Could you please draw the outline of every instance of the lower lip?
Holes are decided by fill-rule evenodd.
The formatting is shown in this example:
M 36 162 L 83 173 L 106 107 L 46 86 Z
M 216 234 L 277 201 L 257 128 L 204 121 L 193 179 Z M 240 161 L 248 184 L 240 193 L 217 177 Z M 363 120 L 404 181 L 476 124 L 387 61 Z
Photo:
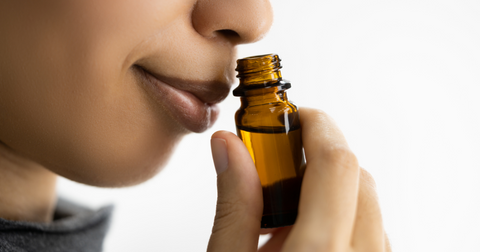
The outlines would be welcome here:
M 135 66 L 136 70 L 140 72 L 140 75 L 149 90 L 154 96 L 155 100 L 162 104 L 165 109 L 169 112 L 170 116 L 188 130 L 190 131 L 199 133 L 204 131 L 211 127 L 218 117 L 219 109 L 216 104 L 206 104 L 191 93 L 177 89 L 161 81 L 142 68 Z

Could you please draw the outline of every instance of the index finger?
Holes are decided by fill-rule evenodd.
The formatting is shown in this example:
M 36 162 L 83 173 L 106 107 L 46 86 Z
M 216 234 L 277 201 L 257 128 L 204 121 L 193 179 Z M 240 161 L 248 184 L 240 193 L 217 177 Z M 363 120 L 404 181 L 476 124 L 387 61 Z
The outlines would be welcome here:
M 350 149 L 343 134 L 332 119 L 325 113 L 318 110 L 303 108 L 300 112 L 302 131 L 302 136 L 307 162 L 307 166 L 303 180 L 297 220 L 285 244 L 284 251 L 303 251 L 302 248 L 314 251 L 321 248 L 326 249 L 334 249 L 334 251 L 344 251 L 350 242 L 355 217 L 358 192 L 359 170 L 357 159 Z

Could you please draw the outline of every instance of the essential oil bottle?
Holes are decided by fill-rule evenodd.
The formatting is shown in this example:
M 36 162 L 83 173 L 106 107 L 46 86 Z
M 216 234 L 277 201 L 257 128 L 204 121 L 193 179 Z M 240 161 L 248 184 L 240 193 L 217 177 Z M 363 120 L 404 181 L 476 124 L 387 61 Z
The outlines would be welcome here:
M 301 187 L 305 166 L 305 161 L 303 152 L 299 114 L 296 106 L 287 99 L 286 90 L 292 87 L 290 83 L 282 79 L 280 70 L 281 66 L 278 55 L 270 54 L 245 58 L 237 60 L 237 68 L 240 84 L 233 92 L 234 96 L 239 96 L 241 100 L 241 106 L 235 114 L 237 133 L 247 147 L 256 167 L 263 190 L 264 209 L 261 224 L 261 228 L 272 228 L 293 225 L 296 219 Z

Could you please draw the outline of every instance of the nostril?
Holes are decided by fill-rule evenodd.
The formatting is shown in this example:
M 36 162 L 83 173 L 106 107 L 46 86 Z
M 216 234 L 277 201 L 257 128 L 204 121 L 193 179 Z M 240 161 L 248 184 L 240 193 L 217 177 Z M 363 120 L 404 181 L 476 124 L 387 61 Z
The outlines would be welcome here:
M 219 39 L 222 41 L 228 42 L 234 45 L 251 43 L 262 39 L 269 29 L 273 21 L 273 17 L 272 8 L 269 0 L 196 0 L 192 11 L 191 12 L 191 23 L 194 29 L 198 34 L 207 39 Z
M 236 31 L 228 29 L 223 29 L 221 30 L 217 30 L 216 33 L 224 37 L 228 40 L 233 41 L 238 41 L 242 38 L 241 37 Z

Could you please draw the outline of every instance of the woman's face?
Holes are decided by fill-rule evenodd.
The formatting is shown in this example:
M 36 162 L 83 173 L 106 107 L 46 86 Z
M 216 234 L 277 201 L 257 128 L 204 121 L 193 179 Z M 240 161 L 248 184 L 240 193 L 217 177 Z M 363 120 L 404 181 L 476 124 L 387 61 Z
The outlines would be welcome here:
M 0 1 L 0 141 L 18 154 L 33 160 L 60 175 L 79 182 L 100 186 L 123 186 L 139 183 L 153 176 L 166 163 L 174 147 L 185 133 L 205 131 L 215 120 L 219 111 L 215 105 L 226 97 L 234 78 L 235 45 L 259 40 L 268 30 L 273 20 L 269 0 L 43 0 Z

